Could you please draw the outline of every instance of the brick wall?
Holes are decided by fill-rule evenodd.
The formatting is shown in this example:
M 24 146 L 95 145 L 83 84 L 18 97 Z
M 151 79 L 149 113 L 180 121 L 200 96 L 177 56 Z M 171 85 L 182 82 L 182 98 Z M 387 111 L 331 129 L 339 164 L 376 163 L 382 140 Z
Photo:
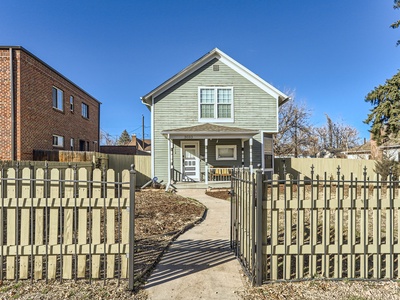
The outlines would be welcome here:
M 9 51 L 7 50 L 0 49 L 0 159 L 11 160 L 11 104 L 10 71 L 10 58 Z
M 79 140 L 85 141 L 85 150 L 97 150 L 99 127 L 98 113 L 100 104 L 93 98 L 35 57 L 20 49 L 14 49 L 15 80 L 16 112 L 16 151 L 18 160 L 33 160 L 33 149 L 50 150 L 70 150 L 70 139 L 74 138 L 74 150 L 79 150 Z M 53 109 L 52 90 L 53 86 L 63 91 L 63 110 Z M 64 147 L 53 147 L 53 135 L 64 136 Z M 89 118 L 83 118 L 81 108 L 82 102 L 89 106 Z M 74 96 L 74 111 L 70 110 L 70 96 Z

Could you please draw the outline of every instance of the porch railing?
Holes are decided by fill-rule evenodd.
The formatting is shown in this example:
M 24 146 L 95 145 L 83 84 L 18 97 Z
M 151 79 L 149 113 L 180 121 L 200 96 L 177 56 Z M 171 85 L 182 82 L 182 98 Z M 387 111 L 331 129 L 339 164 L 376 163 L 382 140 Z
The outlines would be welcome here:
M 207 174 L 206 178 L 208 182 L 227 182 L 231 180 L 232 172 L 232 168 L 222 167 L 209 167 L 207 168 L 206 169 L 206 174 Z

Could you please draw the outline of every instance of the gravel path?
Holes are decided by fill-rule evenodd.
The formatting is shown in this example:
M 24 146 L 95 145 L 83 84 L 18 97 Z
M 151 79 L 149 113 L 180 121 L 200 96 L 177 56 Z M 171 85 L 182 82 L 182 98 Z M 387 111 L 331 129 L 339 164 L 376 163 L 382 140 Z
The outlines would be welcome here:
M 145 285 L 145 289 L 150 299 L 240 299 L 239 295 L 244 289 L 244 279 L 240 273 L 240 266 L 234 255 L 230 252 L 229 241 L 230 205 L 228 201 L 221 200 L 205 195 L 204 190 L 182 190 L 177 194 L 195 199 L 204 204 L 209 209 L 204 221 L 179 237 L 165 254 Z

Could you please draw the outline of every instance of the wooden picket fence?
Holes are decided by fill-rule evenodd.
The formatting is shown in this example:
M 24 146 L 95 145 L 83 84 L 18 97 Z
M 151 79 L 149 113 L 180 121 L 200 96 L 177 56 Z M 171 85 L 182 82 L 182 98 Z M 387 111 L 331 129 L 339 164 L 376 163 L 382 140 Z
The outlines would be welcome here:
M 316 176 L 311 170 L 311 177 L 307 178 L 301 175 L 294 177 L 288 174 L 282 180 L 275 176 L 269 180 L 259 171 L 255 174 L 249 174 L 244 170 L 234 170 L 232 177 L 232 227 L 231 244 L 254 284 L 284 280 L 308 280 L 313 278 L 336 279 L 399 279 L 400 239 L 400 182 L 393 179 L 393 175 L 383 179 L 377 175 L 372 179 L 368 179 L 366 169 L 362 178 L 344 177 L 338 168 L 335 178 L 326 175 Z
M 128 278 L 129 215 L 128 211 L 130 190 L 129 181 L 130 174 L 128 170 L 123 171 L 120 179 L 113 170 L 104 170 L 96 169 L 91 172 L 84 168 L 68 168 L 62 172 L 57 169 L 40 168 L 35 170 L 31 168 L 18 168 L 1 169 L 0 184 L 0 280 L 38 279 L 74 279 L 87 278 L 91 279 Z

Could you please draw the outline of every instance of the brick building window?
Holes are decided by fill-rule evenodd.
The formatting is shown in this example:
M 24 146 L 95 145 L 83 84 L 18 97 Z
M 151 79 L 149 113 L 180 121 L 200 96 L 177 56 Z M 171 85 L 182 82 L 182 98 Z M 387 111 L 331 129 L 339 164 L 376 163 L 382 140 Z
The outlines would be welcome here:
M 72 96 L 70 96 L 70 111 L 73 112 L 74 110 L 74 97 Z
M 89 106 L 87 104 L 83 103 L 82 104 L 82 115 L 83 117 L 88 119 L 89 117 Z
M 70 150 L 73 151 L 74 151 L 74 138 L 71 138 L 70 141 Z
M 62 111 L 64 110 L 63 99 L 63 92 L 62 90 L 55 87 L 52 88 L 52 92 L 53 108 L 59 109 L 58 110 Z
M 63 147 L 64 145 L 64 137 L 62 136 L 57 135 L 53 135 L 53 146 L 56 147 Z

